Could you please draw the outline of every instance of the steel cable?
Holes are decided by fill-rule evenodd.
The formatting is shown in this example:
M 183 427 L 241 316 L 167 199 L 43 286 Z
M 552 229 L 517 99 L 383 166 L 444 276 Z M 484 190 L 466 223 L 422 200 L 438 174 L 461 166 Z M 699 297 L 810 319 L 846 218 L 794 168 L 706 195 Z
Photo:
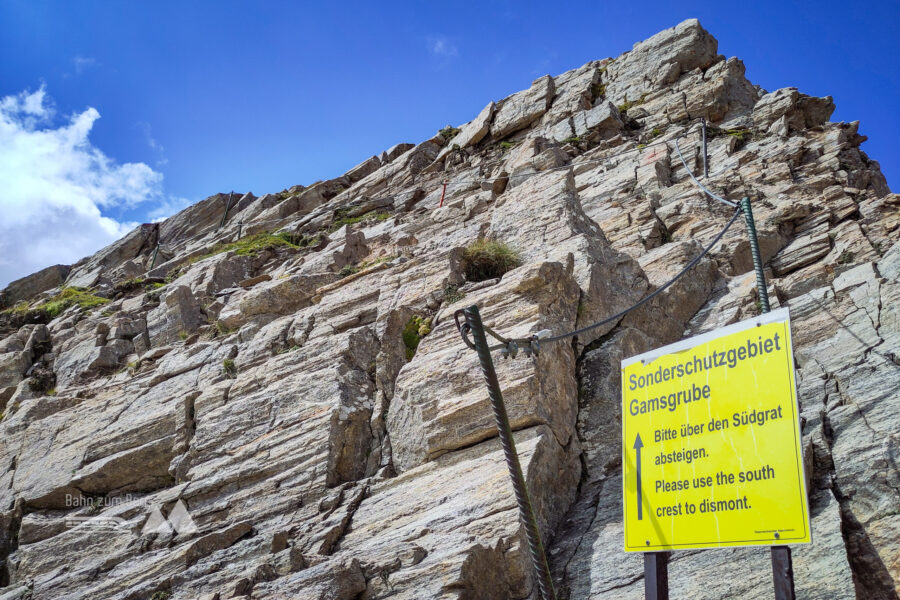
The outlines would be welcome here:
M 700 183 L 689 168 L 680 150 L 678 143 L 678 139 L 685 137 L 686 133 L 673 139 L 676 151 L 683 165 L 689 176 L 696 186 L 700 188 L 705 194 L 712 198 L 733 208 L 738 206 L 737 203 L 733 202 L 713 193 Z
M 673 284 L 699 263 L 721 239 L 737 219 L 742 212 L 739 207 L 723 229 L 701 253 L 693 259 L 676 275 L 653 292 L 633 305 L 603 320 L 573 331 L 544 339 L 543 342 L 551 342 L 575 336 L 613 321 L 617 320 L 651 300 Z
M 485 327 L 486 331 L 501 342 L 501 345 L 491 346 L 491 350 L 507 348 L 511 344 L 531 345 L 536 339 L 541 343 L 547 343 L 561 340 L 581 334 L 619 319 L 653 299 L 686 274 L 715 247 L 742 213 L 742 209 L 738 207 L 729 221 L 710 243 L 676 275 L 651 293 L 636 303 L 613 315 L 602 320 L 572 331 L 553 336 L 538 338 L 521 338 L 509 339 L 499 335 L 489 328 Z M 467 345 L 471 345 L 465 336 L 466 331 L 460 330 Z

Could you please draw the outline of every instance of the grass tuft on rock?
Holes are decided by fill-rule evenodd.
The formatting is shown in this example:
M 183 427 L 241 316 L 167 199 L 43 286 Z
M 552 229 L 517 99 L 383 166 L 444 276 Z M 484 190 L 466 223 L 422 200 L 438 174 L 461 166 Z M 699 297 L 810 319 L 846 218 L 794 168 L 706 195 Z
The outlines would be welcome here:
M 26 301 L 21 301 L 13 306 L 2 310 L 0 310 L 0 315 L 6 315 L 19 316 L 24 317 L 28 312 L 30 308 L 30 304 Z
M 504 242 L 480 239 L 465 248 L 462 255 L 462 266 L 467 280 L 471 282 L 478 282 L 501 277 L 507 272 L 515 268 L 521 264 L 519 254 Z
M 219 319 L 214 322 L 214 333 L 213 337 L 225 337 L 237 331 L 237 328 L 229 327 Z
M 455 136 L 459 134 L 460 129 L 448 125 L 439 131 L 439 135 L 446 141 L 452 140 Z
M 228 378 L 232 379 L 236 378 L 238 370 L 234 360 L 229 358 L 225 358 L 222 363 L 222 368 L 224 376 Z
M 466 296 L 465 292 L 460 291 L 458 285 L 447 285 L 444 289 L 444 302 L 449 305 L 449 304 L 453 304 L 461 300 Z

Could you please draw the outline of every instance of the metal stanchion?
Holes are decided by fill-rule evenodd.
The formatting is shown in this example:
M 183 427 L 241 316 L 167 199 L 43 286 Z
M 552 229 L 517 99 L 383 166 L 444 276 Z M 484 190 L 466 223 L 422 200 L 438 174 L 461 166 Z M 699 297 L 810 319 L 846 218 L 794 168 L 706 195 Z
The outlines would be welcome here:
M 766 313 L 770 311 L 770 307 L 767 292 L 767 287 L 758 242 L 756 230 L 749 197 L 744 197 L 741 201 L 741 208 L 744 214 L 750 245 L 751 254 L 756 274 L 758 294 L 761 307 L 761 312 Z
M 790 546 L 774 546 L 770 548 L 775 596 L 775 600 L 795 600 L 795 593 L 791 551 Z M 767 291 L 767 286 L 760 253 L 756 229 L 749 198 L 745 196 L 741 202 L 741 207 L 744 213 L 750 244 L 752 259 L 756 273 L 758 294 L 761 312 L 766 313 L 770 311 L 770 306 Z
M 156 247 L 155 247 L 151 262 L 150 269 L 147 270 L 152 270 L 155 266 L 160 246 L 160 245 L 161 244 L 157 243 Z
M 442 187 L 441 196 L 440 200 L 439 207 L 442 207 L 444 201 L 446 189 L 449 182 L 445 180 L 445 181 L 442 182 Z
M 557 600 L 545 551 L 541 539 L 536 519 L 528 493 L 523 473 L 518 459 L 507 413 L 478 308 L 474 305 L 464 310 L 466 321 L 471 330 L 474 344 L 488 389 L 488 393 L 496 420 L 499 438 L 503 448 L 521 518 L 525 531 L 534 570 L 542 600 Z
M 226 205 L 225 210 L 218 226 L 216 230 L 217 232 L 223 226 L 227 217 L 229 211 L 231 207 L 232 200 L 234 192 L 232 191 L 229 195 Z
M 705 118 L 701 118 L 702 130 L 702 149 L 703 165 L 703 169 L 704 179 L 708 178 L 708 164 L 707 141 L 707 127 Z

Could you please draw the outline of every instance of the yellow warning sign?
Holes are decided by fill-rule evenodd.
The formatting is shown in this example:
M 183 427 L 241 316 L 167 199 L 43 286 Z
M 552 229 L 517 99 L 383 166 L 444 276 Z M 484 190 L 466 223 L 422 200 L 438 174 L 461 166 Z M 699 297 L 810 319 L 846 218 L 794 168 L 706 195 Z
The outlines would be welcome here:
M 623 437 L 623 483 L 625 548 L 626 552 L 751 545 L 779 545 L 811 542 L 788 311 L 782 309 L 622 361 Z

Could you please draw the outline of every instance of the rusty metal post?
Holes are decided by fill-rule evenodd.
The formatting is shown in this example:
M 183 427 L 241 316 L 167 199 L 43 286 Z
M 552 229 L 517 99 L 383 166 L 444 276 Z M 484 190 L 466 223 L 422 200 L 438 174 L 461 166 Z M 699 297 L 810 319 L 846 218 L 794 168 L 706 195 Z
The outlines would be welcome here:
M 440 200 L 439 207 L 442 207 L 444 201 L 446 189 L 449 182 L 445 180 L 442 184 L 442 191 Z
M 473 305 L 464 310 L 465 319 L 471 330 L 475 347 L 488 390 L 488 394 L 493 410 L 497 425 L 499 439 L 503 448 L 519 511 L 520 519 L 524 527 L 535 575 L 542 600 L 557 600 L 548 562 L 520 463 L 517 455 L 510 425 L 480 314 L 477 306 Z
M 229 195 L 226 205 L 225 210 L 221 219 L 219 225 L 216 229 L 217 232 L 224 224 L 226 220 L 229 211 L 231 207 L 232 200 L 234 192 L 232 191 Z
M 645 600 L 669 600 L 668 578 L 667 574 L 668 552 L 648 552 L 643 554 L 644 560 Z

